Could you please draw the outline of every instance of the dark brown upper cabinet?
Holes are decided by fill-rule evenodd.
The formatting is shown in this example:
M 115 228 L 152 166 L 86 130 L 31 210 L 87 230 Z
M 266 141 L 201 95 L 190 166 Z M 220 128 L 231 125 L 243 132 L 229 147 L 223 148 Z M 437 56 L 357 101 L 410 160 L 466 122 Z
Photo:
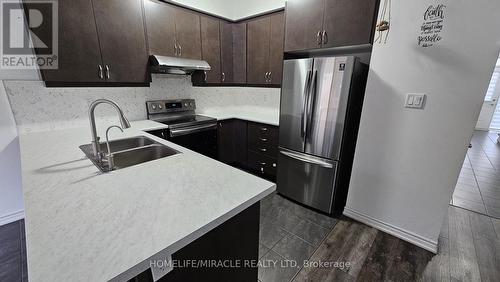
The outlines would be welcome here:
M 220 33 L 219 19 L 211 17 L 205 16 L 200 16 L 201 31 L 202 53 L 203 60 L 207 61 L 211 67 L 211 70 L 204 73 L 204 83 L 219 83 L 225 79 L 225 78 L 221 71 L 221 42 L 219 37 Z
M 109 82 L 128 83 L 149 83 L 148 66 L 148 60 L 144 25 L 142 0 L 75 0 L 71 1 L 58 1 L 58 69 L 51 70 L 41 69 L 42 78 L 48 86 L 56 86 L 60 84 L 69 85 L 101 85 Z M 23 3 L 27 9 L 32 5 L 32 1 Z M 124 17 L 128 21 L 123 21 Z
M 232 24 L 233 32 L 233 51 L 232 49 L 233 58 L 232 77 L 233 75 L 232 82 L 240 84 L 244 84 L 247 83 L 247 23 L 236 23 Z
M 177 47 L 175 39 L 175 7 L 162 3 L 149 0 L 144 0 L 145 8 L 145 15 L 147 26 L 147 34 L 149 46 L 149 54 L 154 55 L 173 56 L 177 56 Z
M 144 0 L 146 16 L 147 28 L 149 47 L 149 53 L 153 55 L 174 56 L 193 59 L 202 59 L 200 20 L 200 15 L 194 12 L 158 1 L 148 0 Z
M 270 47 L 269 82 L 271 84 L 281 84 L 282 80 L 283 64 L 284 42 L 284 24 L 285 18 L 284 13 L 278 13 L 271 15 Z
M 201 41 L 200 20 L 200 16 L 196 13 L 185 9 L 177 8 L 175 14 L 176 41 L 178 48 L 178 56 L 180 57 L 194 59 L 202 59 L 201 48 Z
M 220 27 L 221 63 L 221 67 L 223 76 L 222 83 L 232 82 L 234 77 L 233 74 L 234 61 L 233 52 L 233 41 L 234 43 L 233 26 L 235 24 L 220 20 Z
M 280 12 L 268 16 L 264 16 L 253 20 L 248 21 L 247 26 L 248 35 L 247 36 L 247 83 L 260 85 L 267 84 L 281 84 L 281 77 L 283 60 L 284 14 Z
M 285 44 L 284 48 L 285 52 L 290 51 L 311 49 L 320 48 L 321 45 L 320 38 L 323 25 L 324 0 L 288 0 L 286 3 Z
M 143 8 L 141 0 L 93 0 L 97 27 L 106 82 L 124 82 L 133 83 L 145 82 L 149 80 L 148 71 L 148 56 L 143 15 Z
M 207 16 L 200 16 L 202 45 L 202 58 L 208 62 L 212 69 L 204 73 L 197 72 L 193 75 L 192 80 L 194 84 L 199 86 L 212 84 L 223 85 L 240 85 L 246 83 L 246 61 L 247 55 L 246 50 L 246 23 L 233 23 Z
M 324 48 L 359 45 L 366 44 L 371 44 L 373 39 L 373 32 L 379 0 L 287 0 L 286 7 L 285 52 Z
M 222 84 L 242 84 L 246 83 L 246 60 L 247 56 L 246 51 L 246 23 L 231 23 L 221 20 L 220 24 L 221 54 L 222 78 Z

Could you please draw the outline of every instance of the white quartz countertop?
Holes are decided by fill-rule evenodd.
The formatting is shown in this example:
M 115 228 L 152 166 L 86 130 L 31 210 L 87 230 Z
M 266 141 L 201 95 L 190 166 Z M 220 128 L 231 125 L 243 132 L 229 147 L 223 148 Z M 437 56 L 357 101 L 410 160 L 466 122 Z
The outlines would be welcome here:
M 255 122 L 267 124 L 277 126 L 279 125 L 279 109 L 275 108 L 258 107 L 246 106 L 236 106 L 232 107 L 207 108 L 196 111 L 199 114 L 216 118 L 219 120 L 232 119 L 240 119 Z
M 144 129 L 149 130 L 164 128 L 164 125 L 151 121 L 134 122 L 123 134 L 116 130 L 113 134 L 114 139 L 143 135 L 178 150 L 181 154 L 103 174 L 85 157 L 79 146 L 90 141 L 89 127 L 28 134 L 20 136 L 26 220 L 28 270 L 30 282 L 44 281 L 122 281 L 150 267 L 149 258 L 168 255 L 185 246 L 274 191 L 276 185 L 267 181 L 143 132 Z

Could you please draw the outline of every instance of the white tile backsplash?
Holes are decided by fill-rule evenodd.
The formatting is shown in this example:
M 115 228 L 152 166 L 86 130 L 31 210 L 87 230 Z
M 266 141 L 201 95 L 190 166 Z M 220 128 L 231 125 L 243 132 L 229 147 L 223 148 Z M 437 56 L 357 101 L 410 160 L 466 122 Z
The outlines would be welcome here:
M 254 106 L 275 109 L 279 108 L 280 90 L 273 88 L 214 87 L 192 87 L 190 76 L 160 75 L 154 75 L 151 87 L 120 87 L 98 88 L 47 88 L 41 81 L 3 81 L 9 98 L 16 122 L 21 133 L 52 130 L 84 126 L 88 125 L 88 109 L 91 102 L 101 98 L 110 99 L 118 103 L 130 121 L 146 119 L 145 101 L 156 99 L 194 98 L 197 102 L 198 110 L 203 111 L 213 108 L 220 108 L 238 106 Z M 101 121 L 109 124 L 117 122 L 116 114 L 113 109 L 106 105 L 101 105 L 96 110 L 96 116 Z

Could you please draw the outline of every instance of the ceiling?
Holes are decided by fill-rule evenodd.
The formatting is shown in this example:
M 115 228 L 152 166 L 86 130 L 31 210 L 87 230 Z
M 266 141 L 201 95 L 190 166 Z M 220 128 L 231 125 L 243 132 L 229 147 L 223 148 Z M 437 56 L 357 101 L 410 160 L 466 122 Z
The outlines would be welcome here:
M 231 20 L 238 20 L 271 11 L 284 8 L 285 4 L 285 0 L 167 0 L 167 1 L 197 10 L 222 17 Z

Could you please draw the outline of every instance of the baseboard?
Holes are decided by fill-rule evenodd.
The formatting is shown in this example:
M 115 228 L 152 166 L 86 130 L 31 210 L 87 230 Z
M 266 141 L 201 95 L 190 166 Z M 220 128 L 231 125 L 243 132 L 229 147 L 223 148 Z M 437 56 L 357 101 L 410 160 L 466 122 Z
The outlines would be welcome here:
M 18 220 L 24 219 L 24 210 L 22 210 L 9 214 L 1 216 L 0 217 L 0 226 L 5 225 L 9 223 L 14 222 Z
M 438 245 L 437 241 L 430 240 L 414 233 L 400 228 L 390 224 L 386 223 L 362 213 L 351 209 L 345 206 L 343 214 L 344 215 L 367 225 L 375 228 L 408 242 L 420 247 L 433 253 L 437 255 Z

